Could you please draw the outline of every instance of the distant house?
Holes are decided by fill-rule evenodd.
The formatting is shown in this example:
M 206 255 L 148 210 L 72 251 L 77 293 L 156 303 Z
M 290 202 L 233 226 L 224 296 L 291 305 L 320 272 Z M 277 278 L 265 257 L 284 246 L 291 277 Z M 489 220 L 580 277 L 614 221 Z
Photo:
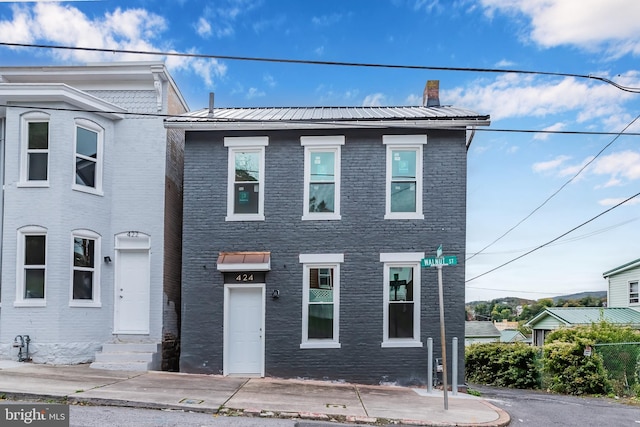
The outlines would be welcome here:
M 526 336 L 519 331 L 510 329 L 500 330 L 500 342 L 505 343 L 527 342 L 528 341 L 530 342 Z
M 501 331 L 506 330 L 517 330 L 519 326 L 518 322 L 516 321 L 512 321 L 512 322 L 505 320 L 503 320 L 499 322 L 497 321 L 493 321 L 494 324 L 497 329 Z
M 640 311 L 640 258 L 632 261 L 610 270 L 603 273 L 603 276 L 608 282 L 607 307 L 628 307 L 635 310 Z
M 500 342 L 501 336 L 501 332 L 496 327 L 493 322 L 485 321 L 465 321 L 465 346 L 477 343 L 481 343 Z
M 0 334 L 0 358 L 16 358 L 17 349 L 12 346 L 30 336 L 30 358 L 37 363 L 71 364 L 98 361 L 99 366 L 126 369 L 177 368 L 180 308 L 182 190 L 184 133 L 164 128 L 164 116 L 184 113 L 189 109 L 163 62 L 132 62 L 79 65 L 0 67 L 0 174 L 3 178 L 0 202 L 1 285 Z
M 618 325 L 629 326 L 640 329 L 640 312 L 629 308 L 576 307 L 558 307 L 554 308 L 547 308 L 525 324 L 532 329 L 532 343 L 536 346 L 542 346 L 547 336 L 551 331 L 562 328 L 571 328 L 577 326 L 589 325 L 603 321 Z
M 185 160 L 182 311 L 180 368 L 182 372 L 261 376 L 299 377 L 367 382 L 425 383 L 427 379 L 426 342 L 431 337 L 439 350 L 437 269 L 422 267 L 421 259 L 433 255 L 442 243 L 445 255 L 458 255 L 459 264 L 443 267 L 446 286 L 446 323 L 448 339 L 463 336 L 464 272 L 468 130 L 489 124 L 489 117 L 464 109 L 443 106 L 383 107 L 309 107 L 209 108 L 166 120 L 166 128 L 186 131 Z M 463 350 L 456 356 L 461 370 L 465 364 Z

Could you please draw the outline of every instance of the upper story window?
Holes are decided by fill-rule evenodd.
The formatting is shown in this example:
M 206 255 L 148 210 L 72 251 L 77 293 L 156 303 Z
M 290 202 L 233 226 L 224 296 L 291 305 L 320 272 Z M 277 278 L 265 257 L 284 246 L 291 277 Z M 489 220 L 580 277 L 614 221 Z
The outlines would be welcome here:
M 103 129 L 94 123 L 83 119 L 76 120 L 75 145 L 75 153 L 74 160 L 75 174 L 73 188 L 78 190 L 102 194 L 103 141 Z
M 100 236 L 90 231 L 81 230 L 73 232 L 72 239 L 72 270 L 71 293 L 71 306 L 100 306 L 100 281 L 99 277 L 100 243 Z
M 25 186 L 47 186 L 48 182 L 50 133 L 49 130 L 49 115 L 41 112 L 34 112 L 23 115 L 22 128 L 22 148 L 20 185 Z
M 305 150 L 304 177 L 304 191 L 303 220 L 321 219 L 326 220 L 340 220 L 340 182 L 341 160 L 341 145 L 344 145 L 345 140 L 344 136 L 303 136 L 300 141 Z
M 264 212 L 264 186 L 265 148 L 268 144 L 268 137 L 226 137 L 223 144 L 229 148 L 228 162 L 227 221 L 260 221 L 265 219 Z
M 386 177 L 386 202 L 385 219 L 424 219 L 422 198 L 423 178 L 423 147 L 427 142 L 427 135 L 383 135 L 383 143 L 387 148 Z
M 410 253 L 380 253 L 380 261 L 384 263 L 383 284 L 383 298 L 384 302 L 383 309 L 383 336 L 382 347 L 421 347 L 420 334 L 420 320 L 421 260 L 425 254 L 421 252 Z
M 14 305 L 19 306 L 45 306 L 46 286 L 47 254 L 46 246 L 47 236 L 46 229 L 34 226 L 21 228 L 18 232 L 18 244 L 16 280 L 17 287 L 16 292 L 16 300 Z
M 339 335 L 340 265 L 344 260 L 344 254 L 300 254 L 300 262 L 304 264 L 303 279 L 302 335 L 301 348 L 340 348 Z
M 637 281 L 632 281 L 630 282 L 629 283 L 629 303 L 632 304 L 637 304 L 640 302 L 639 295 L 639 282 Z

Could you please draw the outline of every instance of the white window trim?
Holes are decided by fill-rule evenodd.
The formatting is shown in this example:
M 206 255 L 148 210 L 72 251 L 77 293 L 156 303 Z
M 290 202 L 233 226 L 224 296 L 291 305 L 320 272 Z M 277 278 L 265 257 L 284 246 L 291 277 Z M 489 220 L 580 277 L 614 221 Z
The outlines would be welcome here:
M 304 182 L 303 213 L 302 220 L 341 220 L 340 208 L 341 189 L 341 146 L 345 144 L 345 136 L 303 136 L 300 138 L 301 144 L 304 148 Z M 334 152 L 334 212 L 329 213 L 309 212 L 309 196 L 311 172 L 311 162 L 310 155 L 312 151 L 321 152 Z
M 73 230 L 71 237 L 70 283 L 69 296 L 69 307 L 101 307 L 100 295 L 101 295 L 100 287 L 101 259 L 101 237 L 100 235 L 89 230 Z M 73 282 L 75 266 L 74 265 L 74 238 L 90 239 L 94 240 L 94 246 L 93 291 L 93 298 L 90 300 L 79 300 L 73 299 Z
M 49 187 L 50 160 L 51 154 L 51 118 L 49 114 L 42 112 L 30 112 L 22 116 L 21 125 L 21 138 L 20 144 L 21 148 L 20 163 L 20 177 L 16 187 Z M 45 122 L 49 123 L 49 128 L 47 150 L 47 180 L 28 180 L 28 156 L 29 152 L 28 148 L 29 122 Z
M 224 146 L 229 148 L 228 155 L 227 204 L 227 215 L 224 221 L 265 221 L 264 211 L 265 183 L 265 147 L 268 146 L 268 137 L 263 136 L 257 137 L 224 137 Z M 237 214 L 234 212 L 235 178 L 235 153 L 244 151 L 247 152 L 258 152 L 260 155 L 259 168 L 260 168 L 259 175 L 260 178 L 258 182 L 260 191 L 259 193 L 258 210 L 258 214 Z
M 424 252 L 409 252 L 405 253 L 380 253 L 380 262 L 384 263 L 383 282 L 383 339 L 381 345 L 382 348 L 412 347 L 424 347 L 420 338 L 421 304 L 421 261 L 424 256 Z M 389 279 L 389 271 L 390 267 L 412 267 L 414 284 L 413 291 L 414 315 L 414 338 L 389 338 L 388 324 L 389 318 L 389 291 L 388 287 Z
M 46 307 L 48 266 L 47 268 L 49 236 L 46 228 L 38 226 L 26 226 L 18 230 L 17 239 L 16 279 L 16 291 L 14 307 Z M 25 287 L 24 272 L 25 266 L 24 262 L 25 254 L 25 237 L 32 235 L 45 235 L 45 262 L 44 267 L 45 271 L 44 298 L 24 298 Z
M 299 348 L 304 349 L 341 348 L 339 337 L 340 323 L 339 319 L 340 291 L 340 264 L 344 262 L 344 254 L 299 254 L 299 261 L 303 266 L 303 289 L 302 312 L 302 341 Z M 308 304 L 309 277 L 311 268 L 334 268 L 333 291 L 333 339 L 308 339 Z
M 427 144 L 427 135 L 383 135 L 383 144 L 387 146 L 386 153 L 386 191 L 385 214 L 384 219 L 424 219 L 423 206 L 423 146 Z M 392 170 L 392 150 L 401 149 L 416 150 L 416 212 L 391 212 L 391 192 Z
M 640 305 L 640 281 L 636 280 L 632 280 L 628 282 L 628 301 L 630 306 L 633 306 Z M 631 299 L 632 299 L 631 294 L 632 294 L 631 289 L 632 284 L 636 284 L 636 299 L 638 299 L 638 302 L 632 302 Z
M 75 120 L 74 133 L 73 167 L 72 182 L 72 189 L 74 190 L 102 196 L 103 194 L 103 166 L 104 160 L 103 156 L 104 148 L 104 129 L 96 123 L 86 119 L 79 118 Z M 84 186 L 76 183 L 76 169 L 77 147 L 77 128 L 81 128 L 97 133 L 97 153 L 96 166 L 95 187 Z

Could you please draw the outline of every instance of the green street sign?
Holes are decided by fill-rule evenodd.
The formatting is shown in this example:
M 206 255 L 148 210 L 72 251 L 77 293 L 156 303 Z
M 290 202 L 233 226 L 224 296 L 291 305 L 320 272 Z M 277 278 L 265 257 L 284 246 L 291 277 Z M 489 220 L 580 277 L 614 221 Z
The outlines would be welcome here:
M 434 257 L 424 258 L 420 261 L 423 267 L 431 267 L 441 265 L 455 265 L 458 263 L 457 256 L 446 256 L 442 257 Z

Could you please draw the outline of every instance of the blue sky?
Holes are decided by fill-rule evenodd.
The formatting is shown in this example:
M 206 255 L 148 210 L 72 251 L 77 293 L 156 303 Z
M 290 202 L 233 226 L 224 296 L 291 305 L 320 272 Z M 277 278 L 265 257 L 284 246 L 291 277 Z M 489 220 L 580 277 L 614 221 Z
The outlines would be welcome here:
M 467 301 L 513 296 L 535 299 L 589 290 L 607 289 L 601 273 L 640 257 L 640 196 L 593 219 L 640 190 L 640 136 L 498 132 L 505 129 L 593 132 L 620 132 L 640 114 L 640 3 L 636 0 L 251 0 L 169 1 L 139 0 L 0 2 L 0 43 L 58 45 L 121 50 L 192 53 L 219 56 L 274 58 L 319 61 L 536 71 L 604 77 L 636 91 L 624 91 L 598 80 L 568 76 L 350 67 L 195 58 L 168 57 L 0 46 L 0 66 L 75 64 L 100 61 L 164 59 L 192 110 L 208 106 L 208 92 L 215 92 L 216 106 L 421 105 L 424 85 L 428 79 L 440 80 L 440 103 L 469 108 L 492 117 L 491 128 L 476 133 L 468 154 L 468 182 Z M 545 247 L 522 256 L 590 220 L 587 224 Z M 627 132 L 640 132 L 640 119 L 627 128 Z M 528 216 L 526 220 L 496 242 L 492 243 Z

